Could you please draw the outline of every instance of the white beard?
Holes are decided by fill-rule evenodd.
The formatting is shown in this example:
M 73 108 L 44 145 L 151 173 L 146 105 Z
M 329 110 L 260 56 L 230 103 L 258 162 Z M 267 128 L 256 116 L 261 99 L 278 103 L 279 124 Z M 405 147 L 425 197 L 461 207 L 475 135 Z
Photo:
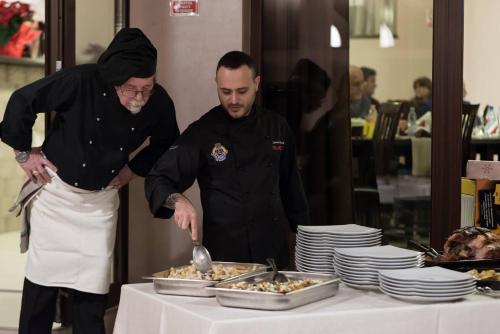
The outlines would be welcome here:
M 145 102 L 143 101 L 138 101 L 134 99 L 132 99 L 129 103 L 130 107 L 129 110 L 132 114 L 136 114 L 140 112 L 142 108 L 145 104 Z

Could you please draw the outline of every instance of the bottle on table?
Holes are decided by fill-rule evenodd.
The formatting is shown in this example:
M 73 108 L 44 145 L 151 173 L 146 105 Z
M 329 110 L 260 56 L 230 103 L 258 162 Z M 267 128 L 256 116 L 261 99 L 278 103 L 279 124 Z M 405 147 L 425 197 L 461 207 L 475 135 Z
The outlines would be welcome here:
M 415 107 L 411 106 L 407 117 L 408 127 L 407 133 L 410 137 L 411 136 L 415 133 L 417 122 L 417 117 L 415 109 Z

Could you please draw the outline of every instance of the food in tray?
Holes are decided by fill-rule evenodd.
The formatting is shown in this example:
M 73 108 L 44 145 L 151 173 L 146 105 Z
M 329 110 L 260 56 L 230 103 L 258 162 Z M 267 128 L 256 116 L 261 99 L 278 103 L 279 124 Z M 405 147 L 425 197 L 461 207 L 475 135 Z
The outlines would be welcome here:
M 218 281 L 226 279 L 254 271 L 258 269 L 257 265 L 239 264 L 213 264 L 212 269 L 205 273 L 202 273 L 195 268 L 194 264 L 191 263 L 190 265 L 178 267 L 173 267 L 167 270 L 154 274 L 155 277 L 186 279 L 198 279 Z
M 235 283 L 229 284 L 224 287 L 231 289 L 235 289 L 251 291 L 271 292 L 286 293 L 294 291 L 308 287 L 317 284 L 321 282 L 320 280 L 308 279 L 289 279 L 285 282 L 270 281 L 250 282 L 243 281 Z
M 444 254 L 436 260 L 440 261 L 451 261 L 477 259 L 496 259 L 500 258 L 500 235 L 498 231 L 480 227 L 466 227 L 454 231 L 452 235 L 449 236 L 444 246 Z
M 468 274 L 474 277 L 475 279 L 480 280 L 493 280 L 500 281 L 500 273 L 495 270 L 484 270 L 478 271 L 477 269 L 473 269 L 466 272 Z

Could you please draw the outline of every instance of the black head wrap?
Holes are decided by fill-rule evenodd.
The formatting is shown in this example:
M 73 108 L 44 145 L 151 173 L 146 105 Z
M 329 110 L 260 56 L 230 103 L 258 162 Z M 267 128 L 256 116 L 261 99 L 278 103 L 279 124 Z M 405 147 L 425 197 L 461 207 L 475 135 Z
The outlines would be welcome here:
M 103 78 L 109 85 L 118 86 L 124 83 L 131 77 L 147 78 L 153 76 L 156 70 L 157 51 L 150 41 L 139 28 L 124 28 L 117 33 L 108 47 L 100 57 L 97 62 L 99 67 L 99 70 Z

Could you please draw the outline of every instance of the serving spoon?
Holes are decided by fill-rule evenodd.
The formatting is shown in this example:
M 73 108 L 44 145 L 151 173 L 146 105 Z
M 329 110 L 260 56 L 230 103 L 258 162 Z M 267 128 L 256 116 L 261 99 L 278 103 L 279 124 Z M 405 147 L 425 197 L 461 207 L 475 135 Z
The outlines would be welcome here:
M 283 274 L 278 272 L 276 264 L 274 259 L 272 258 L 267 258 L 266 260 L 269 264 L 271 267 L 273 271 L 272 281 L 280 282 L 280 283 L 289 281 L 288 280 L 288 278 Z
M 210 254 L 206 248 L 198 241 L 192 239 L 191 227 L 189 227 L 189 233 L 191 237 L 193 244 L 193 250 L 192 254 L 193 258 L 193 263 L 196 269 L 202 273 L 205 273 L 212 270 L 212 260 Z

